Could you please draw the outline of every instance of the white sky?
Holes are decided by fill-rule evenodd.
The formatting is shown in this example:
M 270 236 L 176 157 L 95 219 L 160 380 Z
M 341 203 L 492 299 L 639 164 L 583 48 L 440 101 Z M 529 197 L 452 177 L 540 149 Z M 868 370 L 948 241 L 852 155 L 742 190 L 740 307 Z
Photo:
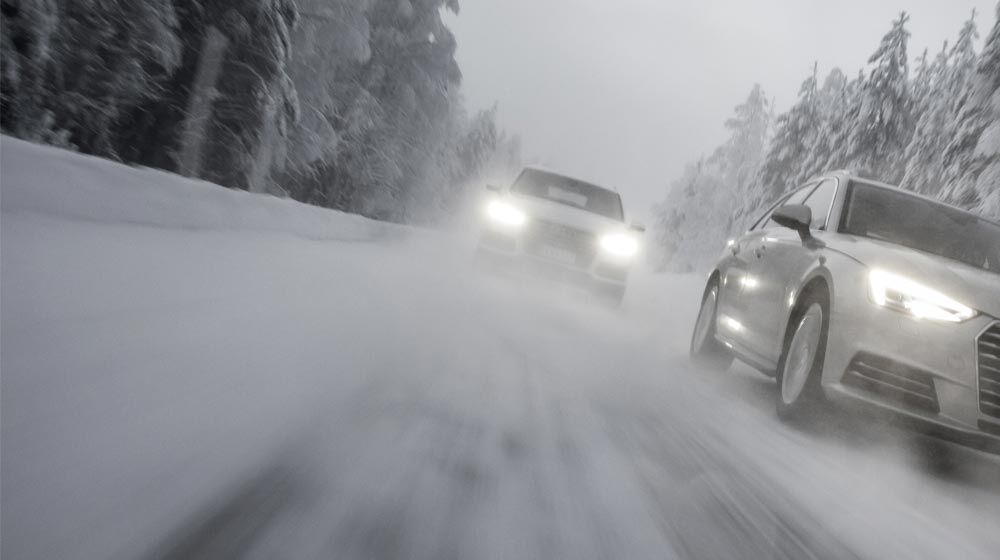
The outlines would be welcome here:
M 910 58 L 915 59 L 926 46 L 935 52 L 946 38 L 952 42 L 974 6 L 982 40 L 994 23 L 996 0 L 601 0 L 463 0 L 460 16 L 447 18 L 458 39 L 458 59 L 464 75 L 463 88 L 470 111 L 499 103 L 501 125 L 523 137 L 526 159 L 620 190 L 631 213 L 647 221 L 649 205 L 665 196 L 668 183 L 681 173 L 684 164 L 711 150 L 725 138 L 724 121 L 758 81 L 775 100 L 779 110 L 788 109 L 814 62 L 819 61 L 821 78 L 835 65 L 852 77 L 867 60 L 901 9 L 911 14 Z

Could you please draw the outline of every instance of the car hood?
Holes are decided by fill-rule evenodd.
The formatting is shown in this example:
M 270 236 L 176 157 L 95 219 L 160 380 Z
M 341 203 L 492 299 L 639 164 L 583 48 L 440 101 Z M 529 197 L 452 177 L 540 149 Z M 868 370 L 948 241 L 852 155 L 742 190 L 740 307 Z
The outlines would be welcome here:
M 530 218 L 539 219 L 598 234 L 624 230 L 626 226 L 623 222 L 566 205 L 535 197 L 511 194 L 510 201 L 527 213 Z
M 848 255 L 870 268 L 879 268 L 894 273 L 904 275 L 931 288 L 938 290 L 969 306 L 994 317 L 1000 317 L 1000 275 L 954 261 L 887 242 L 850 235 L 838 235 L 824 240 L 830 248 Z

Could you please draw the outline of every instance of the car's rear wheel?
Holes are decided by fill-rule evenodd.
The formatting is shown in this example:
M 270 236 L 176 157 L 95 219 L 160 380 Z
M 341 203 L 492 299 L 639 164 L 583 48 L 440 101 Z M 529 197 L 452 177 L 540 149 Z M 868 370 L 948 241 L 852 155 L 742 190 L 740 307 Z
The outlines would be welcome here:
M 702 299 L 701 306 L 692 336 L 689 353 L 691 361 L 700 367 L 716 371 L 724 371 L 730 366 L 733 360 L 732 354 L 721 344 L 715 339 L 719 291 L 718 281 L 714 278 L 707 286 Z
M 824 298 L 809 296 L 798 306 L 798 310 L 792 317 L 777 374 L 777 412 L 782 419 L 790 421 L 800 421 L 816 417 L 824 408 L 825 401 L 821 385 L 821 375 L 826 346 L 828 326 L 828 310 Z

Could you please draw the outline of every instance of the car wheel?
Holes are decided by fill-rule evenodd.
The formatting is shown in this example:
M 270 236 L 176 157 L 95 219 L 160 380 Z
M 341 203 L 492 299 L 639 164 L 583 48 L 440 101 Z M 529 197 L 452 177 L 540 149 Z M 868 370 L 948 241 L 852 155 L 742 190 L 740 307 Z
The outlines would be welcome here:
M 824 399 L 820 382 L 828 329 L 827 308 L 823 300 L 814 296 L 806 299 L 791 319 L 789 331 L 777 372 L 777 412 L 782 419 L 793 421 L 816 417 L 823 409 Z
M 715 338 L 719 288 L 717 280 L 713 279 L 707 286 L 703 296 L 701 306 L 692 336 L 689 353 L 691 359 L 696 365 L 715 371 L 726 371 L 733 361 L 733 355 L 720 343 Z

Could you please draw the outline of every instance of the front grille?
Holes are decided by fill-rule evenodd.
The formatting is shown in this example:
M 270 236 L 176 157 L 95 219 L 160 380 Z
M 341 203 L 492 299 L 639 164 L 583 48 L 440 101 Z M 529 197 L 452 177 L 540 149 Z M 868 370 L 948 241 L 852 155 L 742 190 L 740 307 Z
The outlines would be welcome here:
M 984 414 L 996 418 L 1000 418 L 1000 323 L 995 323 L 981 333 L 977 341 L 977 354 L 979 389 L 979 399 L 980 411 Z
M 858 353 L 851 362 L 843 378 L 843 383 L 875 394 L 884 399 L 906 407 L 936 413 L 940 411 L 932 374 L 909 367 L 889 359 L 865 353 Z
M 551 250 L 562 251 L 573 254 L 573 262 L 566 262 L 562 264 L 572 264 L 579 267 L 588 267 L 593 261 L 596 256 L 597 247 L 596 236 L 592 233 L 564 225 L 538 220 L 531 223 L 525 237 L 524 243 L 526 252 L 536 256 L 552 259 Z

